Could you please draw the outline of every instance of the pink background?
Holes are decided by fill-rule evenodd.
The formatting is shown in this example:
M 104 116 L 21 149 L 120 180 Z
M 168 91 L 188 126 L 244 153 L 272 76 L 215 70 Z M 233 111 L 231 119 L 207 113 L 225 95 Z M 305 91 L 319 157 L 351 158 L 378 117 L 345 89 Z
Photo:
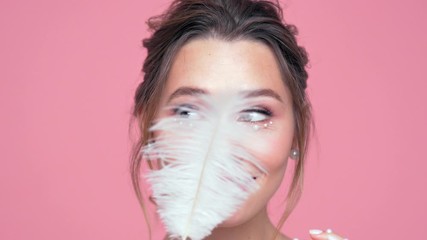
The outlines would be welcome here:
M 141 78 L 140 69 L 145 53 L 139 41 L 148 35 L 144 22 L 148 17 L 165 9 L 168 1 L 107 1 L 1 0 L 0 5 L 0 105 L 1 109 L 0 140 L 1 161 L 0 170 L 0 239 L 127 239 L 146 239 L 146 228 L 142 213 L 133 194 L 128 170 L 129 140 L 127 129 L 133 93 Z M 299 40 L 310 52 L 311 64 L 309 86 L 317 128 L 317 140 L 314 140 L 308 161 L 304 197 L 282 230 L 290 236 L 308 240 L 308 229 L 328 227 L 352 239 L 421 239 L 425 237 L 427 165 L 426 141 L 427 129 L 426 84 L 427 42 L 427 5 L 426 1 L 356 0 L 286 1 L 286 19 L 300 28 Z M 273 204 L 278 207 L 280 195 Z

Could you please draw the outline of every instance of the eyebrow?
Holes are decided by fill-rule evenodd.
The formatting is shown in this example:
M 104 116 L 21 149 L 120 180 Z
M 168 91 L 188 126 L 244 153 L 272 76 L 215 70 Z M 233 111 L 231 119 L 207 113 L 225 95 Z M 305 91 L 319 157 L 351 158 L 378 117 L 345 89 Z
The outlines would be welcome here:
M 195 96 L 199 95 L 208 94 L 208 91 L 205 90 L 200 88 L 192 87 L 181 87 L 176 90 L 169 96 L 168 101 L 169 102 L 175 98 L 182 96 Z M 264 96 L 267 97 L 271 97 L 281 102 L 283 102 L 283 101 L 279 94 L 277 94 L 274 90 L 270 89 L 258 89 L 256 90 L 250 90 L 242 91 L 246 98 L 260 97 Z
M 256 89 L 258 90 L 254 90 L 244 91 L 245 95 L 246 93 L 245 97 L 249 98 L 254 97 L 260 97 L 262 96 L 275 98 L 277 100 L 281 102 L 283 102 L 283 101 L 279 94 L 278 94 L 274 91 L 271 89 Z
M 200 88 L 190 87 L 180 87 L 172 93 L 169 97 L 168 102 L 169 102 L 173 99 L 182 96 L 193 96 L 205 94 L 209 93 L 205 90 Z

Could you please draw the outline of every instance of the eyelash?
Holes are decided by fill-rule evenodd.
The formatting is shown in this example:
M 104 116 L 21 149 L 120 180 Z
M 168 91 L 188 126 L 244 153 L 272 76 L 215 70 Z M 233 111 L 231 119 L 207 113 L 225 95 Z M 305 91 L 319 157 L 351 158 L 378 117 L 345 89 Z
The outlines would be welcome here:
M 257 107 L 255 108 L 247 109 L 241 112 L 243 114 L 250 114 L 254 115 L 255 114 L 259 114 L 263 115 L 264 119 L 255 121 L 247 120 L 243 119 L 242 116 L 239 116 L 238 120 L 240 119 L 241 122 L 247 122 L 253 124 L 262 123 L 266 122 L 270 120 L 273 114 L 272 113 L 268 108 L 264 107 Z
M 180 104 L 182 105 L 174 106 L 172 109 L 173 116 L 174 115 L 178 115 L 183 116 L 182 113 L 187 113 L 187 115 L 191 113 L 195 113 L 194 111 L 200 110 L 196 107 L 196 106 L 188 104 Z
M 266 122 L 270 121 L 273 115 L 272 111 L 268 108 L 263 106 L 257 106 L 252 108 L 241 111 L 238 116 L 237 121 L 241 122 L 245 122 L 251 124 L 262 124 Z M 196 119 L 200 117 L 201 116 L 197 116 L 197 110 L 199 110 L 199 108 L 193 105 L 187 104 L 182 104 L 180 105 L 174 106 L 172 109 L 172 114 L 176 116 L 178 116 L 177 115 L 182 117 L 187 118 L 195 117 Z M 253 116 L 255 114 L 259 114 L 263 115 L 264 119 L 255 121 L 248 120 L 243 118 L 247 118 L 251 116 L 245 116 L 242 114 L 252 114 L 253 118 L 258 116 Z

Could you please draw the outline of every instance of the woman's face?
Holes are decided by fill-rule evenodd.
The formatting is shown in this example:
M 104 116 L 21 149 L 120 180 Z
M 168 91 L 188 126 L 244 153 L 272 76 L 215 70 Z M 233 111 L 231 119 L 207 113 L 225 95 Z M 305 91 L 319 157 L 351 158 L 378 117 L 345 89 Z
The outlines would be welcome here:
M 251 219 L 264 208 L 281 183 L 294 137 L 294 120 L 291 97 L 288 89 L 283 83 L 279 66 L 271 49 L 266 45 L 260 42 L 247 40 L 227 41 L 211 38 L 192 40 L 182 47 L 175 58 L 170 71 L 165 88 L 162 94 L 159 107 L 163 107 L 176 101 L 200 97 L 200 93 L 214 95 L 226 91 L 231 91 L 237 94 L 243 92 L 253 92 L 251 101 L 254 105 L 248 116 L 250 121 L 246 124 L 253 124 L 262 126 L 266 123 L 272 123 L 268 128 L 260 128 L 254 132 L 254 137 L 252 141 L 256 141 L 255 147 L 251 147 L 250 152 L 259 159 L 268 172 L 267 175 L 257 176 L 257 180 L 260 185 L 259 190 L 251 195 L 242 207 L 230 218 L 220 225 L 224 227 L 239 225 Z M 162 117 L 162 112 L 156 117 Z

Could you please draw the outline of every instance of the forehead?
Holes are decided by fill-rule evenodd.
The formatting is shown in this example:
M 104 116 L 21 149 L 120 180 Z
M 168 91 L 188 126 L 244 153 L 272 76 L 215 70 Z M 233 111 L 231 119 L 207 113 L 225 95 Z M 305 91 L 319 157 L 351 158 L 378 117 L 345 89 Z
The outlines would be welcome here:
M 263 88 L 274 89 L 283 99 L 287 99 L 289 96 L 287 87 L 283 83 L 280 69 L 275 56 L 271 49 L 266 45 L 260 42 L 247 40 L 227 41 L 211 38 L 207 39 L 198 39 L 190 41 L 181 48 L 176 55 L 169 73 L 165 91 L 169 94 L 178 88 L 184 86 L 188 86 L 206 89 L 207 92 L 213 93 L 223 91 L 242 91 Z

